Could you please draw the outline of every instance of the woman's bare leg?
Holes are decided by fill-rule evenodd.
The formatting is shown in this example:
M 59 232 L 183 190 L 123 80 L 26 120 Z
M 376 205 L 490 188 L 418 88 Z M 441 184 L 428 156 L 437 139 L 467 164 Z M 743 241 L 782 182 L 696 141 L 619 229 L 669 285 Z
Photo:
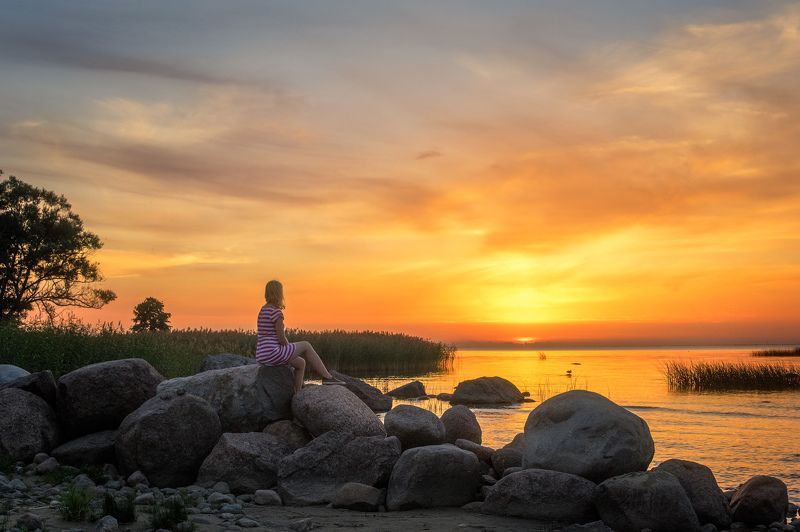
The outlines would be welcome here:
M 307 362 L 311 369 L 321 376 L 326 379 L 332 379 L 332 376 L 317 353 L 308 341 L 302 341 L 297 344 L 296 354 Z
M 299 356 L 294 356 L 288 361 L 288 365 L 294 368 L 294 383 L 295 393 L 301 390 L 303 386 L 306 363 L 305 359 Z

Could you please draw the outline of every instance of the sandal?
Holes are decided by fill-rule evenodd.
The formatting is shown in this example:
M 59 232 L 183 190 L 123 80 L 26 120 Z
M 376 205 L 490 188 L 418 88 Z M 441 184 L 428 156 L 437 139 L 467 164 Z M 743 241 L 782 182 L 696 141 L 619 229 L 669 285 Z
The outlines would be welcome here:
M 335 378 L 331 378 L 329 379 L 323 378 L 322 380 L 322 384 L 325 385 L 345 385 L 346 383 Z

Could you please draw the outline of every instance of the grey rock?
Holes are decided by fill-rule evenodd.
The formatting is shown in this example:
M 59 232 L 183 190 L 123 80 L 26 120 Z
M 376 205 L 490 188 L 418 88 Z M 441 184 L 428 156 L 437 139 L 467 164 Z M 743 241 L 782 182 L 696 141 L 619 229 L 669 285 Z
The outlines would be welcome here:
M 518 433 L 512 440 L 512 441 L 502 447 L 507 448 L 515 449 L 519 451 L 524 453 L 525 449 L 525 437 L 524 433 Z
M 177 487 L 192 484 L 203 461 L 216 444 L 221 435 L 220 422 L 215 410 L 204 400 L 192 395 L 186 394 L 164 399 L 160 396 L 150 399 L 125 418 L 119 428 L 116 439 L 116 453 L 119 464 L 125 472 L 142 471 L 154 487 Z
M 43 453 L 38 453 L 34 456 L 33 460 L 33 464 L 37 464 L 36 465 L 40 464 L 49 458 L 51 456 L 47 453 L 41 452 Z
M 498 475 L 502 476 L 505 470 L 512 467 L 521 467 L 523 460 L 523 454 L 513 447 L 505 447 L 496 451 L 492 455 L 491 462 L 494 469 Z
M 279 495 L 276 491 L 272 490 L 257 490 L 254 494 L 254 503 L 261 506 L 282 506 L 282 501 Z
M 331 369 L 331 374 L 339 380 L 345 382 L 345 386 L 367 405 L 372 411 L 377 413 L 389 411 L 392 407 L 393 400 L 391 396 L 383 394 L 380 390 L 361 380 Z
M 655 470 L 661 470 L 669 472 L 677 478 L 687 495 L 701 523 L 711 523 L 722 529 L 728 528 L 732 522 L 730 507 L 718 484 L 714 475 L 710 468 L 698 463 L 684 460 L 672 459 L 660 464 Z
M 211 452 L 202 463 L 196 482 L 201 485 L 221 480 L 227 482 L 231 491 L 236 494 L 252 493 L 257 490 L 274 486 L 277 480 L 278 465 L 282 459 L 294 450 L 273 435 L 262 432 L 253 432 L 249 433 L 224 433 Z
M 33 531 L 38 529 L 43 530 L 45 529 L 45 525 L 41 518 L 36 515 L 32 513 L 24 513 L 17 518 L 16 523 L 16 527 L 25 530 Z
M 251 432 L 260 431 L 271 422 L 292 417 L 290 408 L 294 390 L 291 370 L 285 366 L 272 367 L 263 365 L 246 365 L 237 367 L 205 371 L 192 376 L 176 378 L 162 382 L 158 388 L 158 394 L 171 393 L 176 394 L 182 391 L 205 399 L 218 414 L 223 432 Z
M 155 502 L 155 497 L 154 493 L 150 492 L 146 492 L 139 495 L 135 497 L 134 502 L 135 505 L 153 505 Z
M 482 501 L 472 501 L 462 506 L 461 509 L 468 512 L 479 513 L 481 512 L 482 505 Z
M 38 396 L 47 402 L 51 407 L 55 408 L 57 404 L 57 387 L 55 379 L 51 371 L 48 370 L 26 375 L 0 385 L 0 389 L 11 387 L 23 390 Z
M 400 386 L 388 392 L 387 395 L 397 398 L 406 399 L 411 399 L 427 395 L 425 389 L 424 384 L 420 381 L 416 380 Z
M 689 499 L 677 478 L 667 471 L 635 472 L 607 479 L 597 487 L 595 505 L 602 520 L 607 525 L 617 532 L 639 532 L 643 529 L 649 529 L 653 532 L 673 532 L 679 530 L 685 532 L 697 532 L 700 528 L 700 524 Z
M 455 444 L 456 440 L 463 439 L 479 444 L 482 442 L 482 430 L 474 413 L 466 405 L 456 405 L 445 411 L 441 416 L 441 420 L 445 427 L 445 442 Z
M 449 444 L 411 448 L 404 452 L 393 468 L 388 485 L 386 507 L 390 510 L 401 510 L 420 507 L 461 506 L 473 500 L 481 484 L 481 476 L 478 458 L 474 454 Z
M 240 514 L 243 512 L 243 508 L 241 504 L 237 503 L 228 503 L 222 505 L 219 510 L 221 513 Z
M 521 391 L 511 382 L 500 377 L 482 377 L 460 382 L 457 386 L 450 401 L 453 404 L 480 405 L 496 405 L 521 403 L 524 398 Z
M 116 431 L 112 430 L 107 430 L 82 436 L 61 445 L 52 450 L 52 455 L 62 463 L 78 466 L 83 465 L 97 465 L 115 462 L 115 439 Z
M 445 427 L 441 420 L 429 410 L 410 405 L 398 405 L 386 414 L 384 418 L 384 424 L 387 435 L 398 437 L 404 449 L 428 445 L 437 445 L 444 442 L 445 434 Z
M 566 526 L 561 529 L 561 532 L 615 532 L 610 528 L 602 521 L 594 521 L 594 522 L 583 524 L 573 524 Z
M 224 493 L 217 492 L 213 492 L 208 498 L 208 503 L 214 505 L 233 504 L 235 503 L 235 499 L 232 495 Z
M 596 393 L 583 390 L 573 390 L 553 397 L 538 405 L 530 414 L 525 426 L 523 468 L 538 468 L 572 473 L 597 482 L 626 473 L 646 470 L 654 455 L 654 443 L 647 424 L 643 419 Z
M 15 380 L 21 377 L 29 375 L 30 373 L 22 368 L 14 365 L 8 364 L 0 364 L 0 384 L 4 384 Z
M 460 448 L 474 453 L 481 461 L 490 464 L 492 460 L 492 456 L 495 452 L 495 450 L 491 448 L 477 444 L 472 441 L 461 439 L 457 439 L 454 444 Z
M 304 426 L 312 436 L 318 436 L 329 431 L 348 433 L 359 436 L 385 436 L 386 432 L 381 422 L 369 408 L 349 390 L 343 386 L 317 385 L 307 385 L 293 396 L 291 407 L 295 420 Z
M 743 522 L 752 525 L 767 524 L 777 521 L 784 522 L 787 511 L 788 501 L 788 492 L 786 484 L 775 477 L 759 475 L 751 478 L 739 487 L 731 501 L 731 508 L 734 520 Z
M 126 481 L 128 486 L 133 487 L 140 485 L 149 486 L 149 481 L 145 475 L 141 471 L 137 470 L 129 475 Z
M 253 357 L 249 357 L 241 355 L 226 353 L 214 355 L 209 355 L 205 357 L 198 373 L 206 371 L 251 365 L 256 365 L 257 361 Z
M 50 457 L 44 461 L 38 464 L 35 469 L 35 472 L 40 475 L 50 473 L 59 468 L 59 462 L 56 458 Z
M 443 401 L 449 401 L 453 398 L 453 394 L 449 393 L 444 393 L 444 392 L 436 395 L 436 399 Z
M 353 482 L 349 482 L 340 487 L 337 491 L 332 500 L 332 507 L 365 512 L 377 512 L 382 502 L 382 490 L 369 485 Z
M 504 470 L 501 476 L 504 477 L 509 475 L 524 470 L 520 467 L 512 466 L 513 467 L 509 467 Z
M 348 482 L 357 482 L 373 486 L 384 485 L 401 453 L 401 445 L 396 437 L 368 436 L 353 436 L 352 434 L 330 431 L 315 439 L 309 444 L 283 459 L 280 464 L 279 470 L 278 491 L 286 505 L 309 505 L 326 503 L 331 501 L 338 488 Z
M 27 484 L 21 479 L 16 478 L 8 481 L 8 487 L 12 490 L 24 492 L 29 489 Z
M 290 529 L 296 532 L 306 532 L 313 529 L 315 525 L 312 518 L 302 518 L 291 521 L 288 525 Z
M 50 406 L 41 398 L 33 394 L 17 388 L 7 388 L 0 391 L 0 457 L 7 457 L 17 461 L 30 462 L 37 453 L 48 452 L 59 442 L 60 434 L 55 414 Z
M 231 492 L 229 485 L 226 481 L 217 481 L 212 485 L 211 491 L 226 494 L 230 494 Z
M 149 363 L 141 359 L 124 359 L 96 363 L 75 370 L 64 375 L 58 379 L 58 414 L 69 435 L 76 436 L 107 430 L 116 429 L 125 417 L 155 395 L 157 385 L 164 379 Z
M 247 517 L 243 517 L 235 521 L 237 525 L 243 528 L 255 528 L 261 526 L 259 522 L 254 520 Z
M 282 420 L 271 423 L 264 428 L 263 432 L 274 436 L 280 441 L 284 443 L 294 451 L 306 445 L 311 441 L 311 437 L 303 427 L 289 420 Z
M 712 523 L 707 523 L 703 525 L 702 525 L 700 529 L 700 532 L 718 532 L 719 529 Z
M 95 532 L 116 532 L 119 528 L 117 519 L 110 515 L 106 515 L 96 522 L 94 529 Z
M 536 469 L 528 469 L 505 476 L 489 490 L 482 506 L 482 513 L 527 518 L 549 522 L 570 523 L 587 523 L 598 519 L 593 504 L 593 499 L 596 485 L 590 481 L 578 476 L 566 473 Z

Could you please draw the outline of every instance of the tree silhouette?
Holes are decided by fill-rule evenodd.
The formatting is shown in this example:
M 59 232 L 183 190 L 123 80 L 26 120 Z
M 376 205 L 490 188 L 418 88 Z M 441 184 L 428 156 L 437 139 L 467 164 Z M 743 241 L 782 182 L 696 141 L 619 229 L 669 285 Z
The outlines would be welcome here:
M 133 327 L 130 329 L 135 332 L 146 331 L 168 331 L 172 328 L 169 323 L 170 313 L 165 312 L 163 302 L 153 297 L 148 297 L 134 308 Z
M 92 284 L 102 280 L 97 263 L 90 260 L 90 255 L 102 247 L 99 236 L 84 229 L 80 216 L 71 211 L 71 206 L 64 196 L 29 184 L 11 176 L 0 183 L 0 322 L 14 322 L 22 320 L 33 308 L 45 313 L 51 320 L 55 317 L 57 308 L 71 306 L 87 308 L 99 308 L 117 297 L 113 291 L 94 288 Z

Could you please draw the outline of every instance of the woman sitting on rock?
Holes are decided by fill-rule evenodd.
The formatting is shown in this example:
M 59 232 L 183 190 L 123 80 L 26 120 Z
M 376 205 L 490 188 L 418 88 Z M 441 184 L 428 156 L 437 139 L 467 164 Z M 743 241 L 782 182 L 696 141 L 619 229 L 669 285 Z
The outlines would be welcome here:
M 259 363 L 270 366 L 290 365 L 294 370 L 295 391 L 299 391 L 303 387 L 305 369 L 307 364 L 318 374 L 322 376 L 322 384 L 345 384 L 332 376 L 317 353 L 308 341 L 289 343 L 285 334 L 284 316 L 282 311 L 285 307 L 282 284 L 276 280 L 271 280 L 266 284 L 265 293 L 266 304 L 260 309 L 257 322 L 258 332 L 256 359 Z

